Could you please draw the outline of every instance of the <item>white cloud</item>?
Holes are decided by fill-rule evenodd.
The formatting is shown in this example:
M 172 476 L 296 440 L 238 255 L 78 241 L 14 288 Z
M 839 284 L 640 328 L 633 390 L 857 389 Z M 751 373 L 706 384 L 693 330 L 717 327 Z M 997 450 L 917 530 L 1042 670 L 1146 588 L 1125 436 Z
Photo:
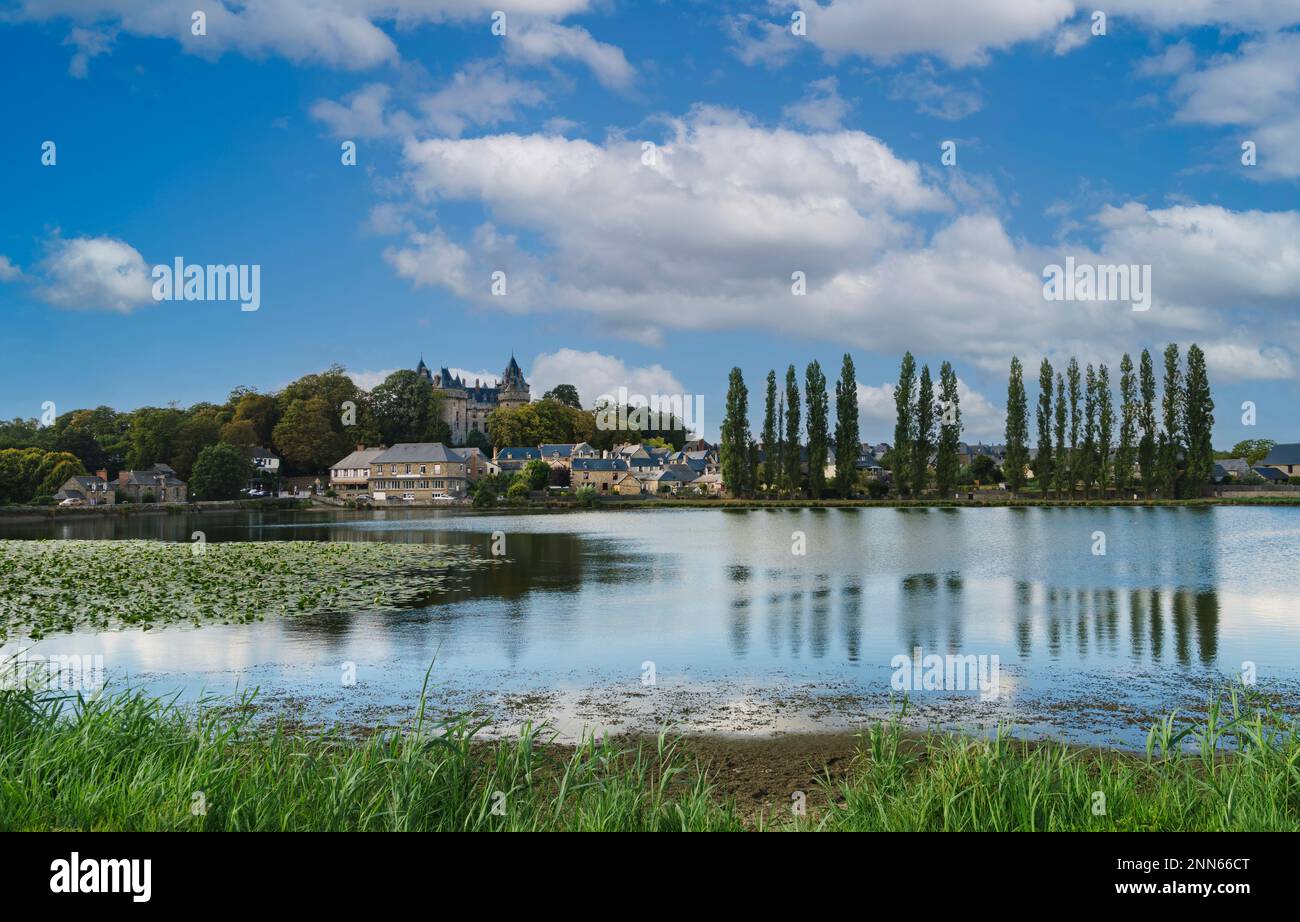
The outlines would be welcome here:
M 744 62 L 782 65 L 809 44 L 831 61 L 858 56 L 884 65 L 913 54 L 933 55 L 954 67 L 979 66 L 987 62 L 991 54 L 1028 41 L 1049 40 L 1056 54 L 1065 54 L 1087 42 L 1094 5 L 1080 0 L 928 0 L 924 3 L 880 2 L 873 0 L 829 0 L 798 5 L 806 15 L 807 36 L 794 36 L 790 29 L 791 6 L 781 0 L 768 0 L 769 21 L 744 14 L 735 16 L 729 21 L 735 51 Z M 1112 29 L 1125 20 L 1162 30 L 1213 25 L 1227 32 L 1252 32 L 1282 28 L 1300 22 L 1300 7 L 1292 0 L 1114 0 L 1104 6 Z
M 476 61 L 459 70 L 444 87 L 435 92 L 417 95 L 411 101 L 414 113 L 393 105 L 394 89 L 386 84 L 369 84 L 350 94 L 341 102 L 324 99 L 317 100 L 310 109 L 312 117 L 325 124 L 333 136 L 342 139 L 410 138 L 431 134 L 458 136 L 468 129 L 494 127 L 517 118 L 521 108 L 538 106 L 546 101 L 546 95 L 535 84 L 511 77 L 489 61 Z
M 506 36 L 508 53 L 514 58 L 533 64 L 547 63 L 554 60 L 568 58 L 579 61 L 587 66 L 602 85 L 616 89 L 626 89 L 637 74 L 621 50 L 615 46 L 597 41 L 586 29 L 574 26 L 565 26 L 550 22 L 527 22 L 522 27 L 509 29 Z
M 999 441 L 1005 436 L 1005 412 L 982 394 L 973 389 L 959 376 L 958 381 L 958 401 L 962 424 L 962 439 L 967 440 Z M 861 384 L 857 387 L 860 427 L 864 438 L 874 441 L 893 442 L 896 418 L 895 387 L 893 383 L 886 382 L 878 386 Z M 938 381 L 938 368 L 931 368 L 937 395 Z
M 977 82 L 972 90 L 938 83 L 934 66 L 927 59 L 914 71 L 898 75 L 890 83 L 890 98 L 912 101 L 923 113 L 947 120 L 957 120 L 973 114 L 983 106 Z
M 850 109 L 850 104 L 838 94 L 838 79 L 832 76 L 809 83 L 805 95 L 800 101 L 786 106 L 783 110 L 783 117 L 787 120 L 818 131 L 832 131 L 840 129 L 844 120 Z
M 6 282 L 16 280 L 23 276 L 20 267 L 13 263 L 7 256 L 0 254 L 0 282 Z
M 461 247 L 449 241 L 441 230 L 436 229 L 429 233 L 412 233 L 409 238 L 409 245 L 405 247 L 389 247 L 384 252 L 384 259 L 391 264 L 399 276 L 411 280 L 415 286 L 439 285 L 459 295 L 469 294 L 468 270 L 470 265 L 469 254 Z
M 104 31 L 82 28 L 73 28 L 63 44 L 74 47 L 76 50 L 69 62 L 69 73 L 72 77 L 80 79 L 87 77 L 90 59 L 109 52 L 115 37 L 111 31 Z
M 51 242 L 48 255 L 41 265 L 42 279 L 37 290 L 38 295 L 49 303 L 60 307 L 81 310 L 110 310 L 126 313 L 144 305 L 153 303 L 149 271 L 140 252 L 120 239 L 105 236 L 92 238 L 55 239 Z
M 620 359 L 610 355 L 564 348 L 554 352 L 538 354 L 533 360 L 528 376 L 534 395 L 539 397 L 560 383 L 572 384 L 577 388 L 584 408 L 593 406 L 597 398 L 603 395 L 617 395 L 619 387 L 625 387 L 630 395 L 673 395 L 686 393 L 682 383 L 668 370 L 656 363 L 645 367 L 630 366 Z
M 1246 169 L 1248 175 L 1290 179 L 1300 178 L 1300 32 L 1272 35 L 1242 44 L 1236 54 L 1219 56 L 1208 61 L 1201 69 L 1183 73 L 1174 86 L 1173 95 L 1181 103 L 1177 118 L 1185 122 L 1224 126 L 1240 126 L 1243 130 L 1238 140 L 1254 140 L 1257 146 L 1258 164 Z M 1229 163 L 1237 169 L 1238 160 L 1234 155 Z
M 399 370 L 394 368 L 372 371 L 350 371 L 346 372 L 349 378 L 360 388 L 367 391 L 372 390 L 381 383 L 389 376 Z
M 443 282 L 428 274 L 422 281 L 451 288 L 473 277 L 469 300 L 512 311 L 567 310 L 590 314 L 598 329 L 651 345 L 664 342 L 670 330 L 759 329 L 774 335 L 829 339 L 888 353 L 904 350 L 970 360 L 977 368 L 1003 375 L 1012 352 L 1028 362 L 1047 352 L 1116 363 L 1120 353 L 1170 341 L 1228 342 L 1259 351 L 1291 323 L 1275 311 L 1300 296 L 1300 212 L 1241 212 L 1194 204 L 1154 210 L 1134 203 L 1101 209 L 1084 226 L 1101 241 L 1096 251 L 1068 240 L 1047 248 L 1012 238 L 999 218 L 970 196 L 949 196 L 929 182 L 927 174 L 863 132 L 799 132 L 761 127 L 735 113 L 701 107 L 671 124 L 652 165 L 643 164 L 640 140 L 613 136 L 602 144 L 538 134 L 410 142 L 404 150 L 413 201 L 465 200 L 482 205 L 492 217 L 464 247 L 470 267 Z M 1077 261 L 1153 265 L 1154 305 L 1144 314 L 1118 302 L 1050 302 L 1042 299 L 1043 267 L 1073 254 Z M 511 297 L 489 298 L 487 276 L 509 261 Z M 925 232 L 918 216 L 971 208 Z M 791 273 L 806 272 L 807 294 L 791 293 Z M 543 242 L 532 252 L 516 246 L 515 237 Z M 1265 312 L 1257 322 L 1242 321 L 1242 309 Z M 1278 365 L 1261 360 L 1261 373 Z
M 530 23 L 562 18 L 588 9 L 590 0 L 281 0 L 237 3 L 232 0 L 213 0 L 201 6 L 207 17 L 206 35 L 196 36 L 191 33 L 191 15 L 196 8 L 192 0 L 22 0 L 14 15 L 21 19 L 41 21 L 70 21 L 76 27 L 118 30 L 133 35 L 178 40 L 188 52 L 213 59 L 229 51 L 254 58 L 275 55 L 300 63 L 313 63 L 341 69 L 364 69 L 398 61 L 398 48 L 383 26 L 409 27 L 430 23 L 487 23 L 493 10 L 506 11 L 508 24 L 524 28 Z M 592 41 L 597 49 L 586 52 L 600 58 L 610 58 L 609 46 Z M 87 45 L 78 42 L 76 56 L 85 60 L 89 55 Z

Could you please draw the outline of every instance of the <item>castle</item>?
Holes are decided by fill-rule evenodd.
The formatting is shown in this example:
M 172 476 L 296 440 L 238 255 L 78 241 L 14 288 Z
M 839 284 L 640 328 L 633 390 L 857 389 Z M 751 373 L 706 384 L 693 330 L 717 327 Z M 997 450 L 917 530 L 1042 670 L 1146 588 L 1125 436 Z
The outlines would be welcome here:
M 475 431 L 487 436 L 487 417 L 495 409 L 523 406 L 530 402 L 530 387 L 512 354 L 500 381 L 489 387 L 476 379 L 472 387 L 444 366 L 438 374 L 433 374 L 421 357 L 416 372 L 428 381 L 442 399 L 442 415 L 450 430 L 453 444 L 463 445 L 469 433 Z

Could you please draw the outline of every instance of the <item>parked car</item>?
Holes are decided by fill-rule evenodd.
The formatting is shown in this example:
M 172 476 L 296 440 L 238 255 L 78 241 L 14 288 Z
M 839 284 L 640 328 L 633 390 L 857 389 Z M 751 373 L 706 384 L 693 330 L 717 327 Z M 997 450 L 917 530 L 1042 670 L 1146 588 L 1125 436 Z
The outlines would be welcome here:
M 58 503 L 60 507 L 80 507 L 84 505 L 84 500 L 74 497 L 70 497 Z
M 414 503 L 416 498 L 414 493 L 404 493 L 401 498 L 403 502 Z

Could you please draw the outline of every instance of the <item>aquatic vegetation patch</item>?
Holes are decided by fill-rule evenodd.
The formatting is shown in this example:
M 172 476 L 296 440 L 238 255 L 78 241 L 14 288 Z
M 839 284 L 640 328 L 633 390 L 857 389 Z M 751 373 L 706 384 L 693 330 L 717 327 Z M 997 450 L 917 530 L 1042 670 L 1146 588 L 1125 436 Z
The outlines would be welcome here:
M 72 540 L 8 541 L 0 541 L 0 641 L 21 635 L 36 639 L 54 633 L 83 629 L 144 628 L 167 623 L 243 623 L 275 616 L 299 616 L 325 612 L 399 610 L 416 606 L 445 587 L 455 571 L 488 563 L 463 546 L 376 542 L 235 542 L 192 544 L 136 540 L 112 541 Z

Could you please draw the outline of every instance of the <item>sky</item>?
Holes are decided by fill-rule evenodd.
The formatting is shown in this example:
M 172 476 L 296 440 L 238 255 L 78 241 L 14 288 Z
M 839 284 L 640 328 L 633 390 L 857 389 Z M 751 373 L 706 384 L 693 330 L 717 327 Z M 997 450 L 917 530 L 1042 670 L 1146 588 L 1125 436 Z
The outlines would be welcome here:
M 703 395 L 706 436 L 717 437 L 731 365 L 743 368 L 757 429 L 766 371 L 819 360 L 832 385 L 846 350 L 856 361 L 863 440 L 892 438 L 894 381 L 904 349 L 932 368 L 949 359 L 959 374 L 966 438 L 1001 440 L 1009 357 L 1023 361 L 1032 405 L 1040 360 L 1107 363 L 1116 382 L 1121 354 L 1196 342 L 1206 351 L 1216 399 L 1216 448 L 1248 437 L 1300 442 L 1300 0 L 1114 0 L 1103 11 L 1068 0 L 824 0 L 819 4 L 522 0 L 0 0 L 0 418 L 41 416 L 42 409 L 219 401 L 241 384 L 267 391 L 338 362 L 366 387 L 420 361 L 494 379 L 515 354 L 537 395 L 559 383 L 575 383 L 588 406 L 603 393 Z M 152 270 L 182 263 L 258 267 L 261 297 L 256 311 L 231 300 L 158 300 Z M 1044 267 L 1076 265 L 1150 267 L 1149 310 L 1121 300 L 1046 300 Z

